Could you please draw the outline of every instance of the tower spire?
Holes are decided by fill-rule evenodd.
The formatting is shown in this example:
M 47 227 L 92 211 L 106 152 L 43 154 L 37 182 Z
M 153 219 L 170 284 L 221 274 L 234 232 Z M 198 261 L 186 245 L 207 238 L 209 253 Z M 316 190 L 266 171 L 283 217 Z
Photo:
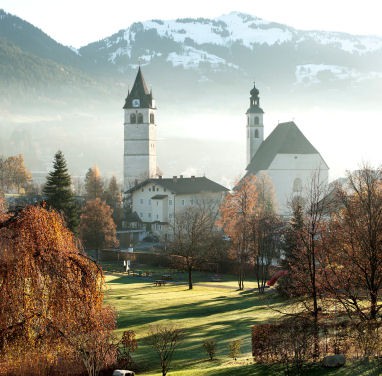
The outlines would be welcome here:
M 256 153 L 260 146 L 263 141 L 264 137 L 263 114 L 264 112 L 260 106 L 260 102 L 259 91 L 256 87 L 256 82 L 250 91 L 250 104 L 249 108 L 246 113 L 247 117 L 247 165 L 249 165 L 252 159 Z
M 145 179 L 155 177 L 157 168 L 156 163 L 156 126 L 155 122 L 156 112 L 156 108 L 152 93 L 147 86 L 142 73 L 141 67 L 139 67 L 134 83 L 125 100 L 124 109 L 124 187 L 126 191 L 133 184 L 138 181 L 139 182 Z

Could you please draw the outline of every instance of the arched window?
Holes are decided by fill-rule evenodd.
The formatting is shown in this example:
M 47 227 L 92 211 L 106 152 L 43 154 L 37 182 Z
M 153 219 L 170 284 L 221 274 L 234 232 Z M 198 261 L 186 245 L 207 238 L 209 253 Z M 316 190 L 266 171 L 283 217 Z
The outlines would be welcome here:
M 254 119 L 254 124 L 257 125 L 259 124 L 259 117 L 256 116 Z
M 137 122 L 138 124 L 142 124 L 143 122 L 143 115 L 142 113 L 138 113 Z
M 150 115 L 150 123 L 153 124 L 154 124 L 154 115 L 152 112 Z
M 130 123 L 135 124 L 136 122 L 136 116 L 133 112 L 131 115 L 130 113 Z
M 293 192 L 296 193 L 301 192 L 302 190 L 302 183 L 301 178 L 295 178 L 293 184 Z
M 257 128 L 255 131 L 255 138 L 259 138 L 259 131 Z

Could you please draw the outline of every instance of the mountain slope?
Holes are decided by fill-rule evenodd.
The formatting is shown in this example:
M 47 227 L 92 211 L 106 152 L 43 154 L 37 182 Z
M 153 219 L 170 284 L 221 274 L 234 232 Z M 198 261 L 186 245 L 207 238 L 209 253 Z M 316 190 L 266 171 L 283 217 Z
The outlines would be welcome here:
M 77 67 L 80 67 L 82 63 L 81 59 L 76 52 L 69 48 L 58 43 L 38 28 L 14 15 L 5 12 L 4 10 L 0 9 L 0 38 L 3 38 L 12 43 L 23 51 L 37 56 L 44 59 L 49 59 L 60 64 L 69 65 Z

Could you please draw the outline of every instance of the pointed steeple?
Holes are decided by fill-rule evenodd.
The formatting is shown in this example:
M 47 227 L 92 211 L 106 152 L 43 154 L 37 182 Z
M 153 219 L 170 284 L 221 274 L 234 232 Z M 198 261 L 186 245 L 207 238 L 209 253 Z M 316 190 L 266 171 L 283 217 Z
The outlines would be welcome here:
M 133 108 L 154 108 L 153 98 L 151 90 L 149 90 L 145 81 L 140 66 L 138 72 L 136 76 L 134 84 L 131 90 L 126 98 L 125 102 L 124 109 Z

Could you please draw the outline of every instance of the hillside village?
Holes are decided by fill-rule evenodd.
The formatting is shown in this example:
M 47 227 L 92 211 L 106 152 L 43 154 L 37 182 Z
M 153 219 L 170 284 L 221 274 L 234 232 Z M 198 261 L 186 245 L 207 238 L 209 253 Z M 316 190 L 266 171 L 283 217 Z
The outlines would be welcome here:
M 152 90 L 149 90 L 140 67 L 139 67 L 134 83 L 125 100 L 124 109 L 124 189 L 131 203 L 131 209 L 135 218 L 146 224 L 154 235 L 167 239 L 171 234 L 176 214 L 198 204 L 204 200 L 215 201 L 217 210 L 228 189 L 205 177 L 185 176 L 181 175 L 165 178 L 158 174 L 156 140 L 161 127 L 155 123 L 157 109 Z M 319 171 L 322 182 L 328 184 L 328 167 L 321 155 L 305 137 L 294 122 L 280 123 L 264 141 L 264 112 L 260 105 L 260 94 L 255 85 L 250 91 L 249 107 L 246 112 L 246 149 L 247 161 L 246 172 L 238 171 L 241 176 L 267 176 L 270 180 L 270 190 L 274 191 L 273 204 L 280 215 L 288 216 L 291 212 L 291 202 L 294 196 L 303 194 L 303 190 L 310 182 L 314 174 Z M 145 231 L 146 227 L 142 226 L 142 233 L 138 236 L 134 225 L 134 234 L 141 239 L 148 235 Z M 194 158 L 197 164 L 197 152 Z
M 35 26 L 0 9 L 0 119 L 0 376 L 16 375 L 91 376 L 227 376 L 381 375 L 382 367 L 382 167 L 366 162 L 329 184 L 329 163 L 349 156 L 344 150 L 356 136 L 355 156 L 360 158 L 362 147 L 375 151 L 367 130 L 367 117 L 362 117 L 362 133 L 355 110 L 378 103 L 382 77 L 382 37 L 297 29 L 236 11 L 214 18 L 183 18 L 137 22 L 104 39 L 78 48 L 63 46 Z M 93 1 L 91 13 L 85 6 L 86 25 L 89 29 L 98 8 L 105 23 L 109 11 L 119 11 L 124 18 L 137 9 L 149 14 L 148 3 L 103 5 Z M 64 19 L 65 34 L 72 31 L 63 11 L 72 9 L 69 1 L 54 4 L 50 17 L 57 23 Z M 298 115 L 311 103 L 316 111 L 322 103 L 323 123 L 311 116 L 312 124 L 305 124 Z M 50 9 L 42 0 L 35 0 L 32 9 L 46 12 Z M 329 109 L 344 105 L 346 116 L 336 117 Z M 159 13 L 165 9 L 165 1 L 150 4 Z M 214 148 L 220 137 L 226 137 L 225 147 Z M 205 150 L 195 147 L 195 136 L 202 140 Z M 169 142 L 171 131 L 183 137 Z M 375 113 L 369 114 L 374 123 L 380 119 Z M 353 9 L 349 2 L 343 16 Z M 239 176 L 234 183 L 226 177 Z M 235 116 L 225 118 L 234 108 Z M 353 127 L 344 119 L 353 118 Z M 203 3 L 203 13 L 211 4 Z M 119 14 L 114 13 L 113 28 Z M 333 101 L 341 94 L 345 100 Z M 76 2 L 76 11 L 84 4 Z

